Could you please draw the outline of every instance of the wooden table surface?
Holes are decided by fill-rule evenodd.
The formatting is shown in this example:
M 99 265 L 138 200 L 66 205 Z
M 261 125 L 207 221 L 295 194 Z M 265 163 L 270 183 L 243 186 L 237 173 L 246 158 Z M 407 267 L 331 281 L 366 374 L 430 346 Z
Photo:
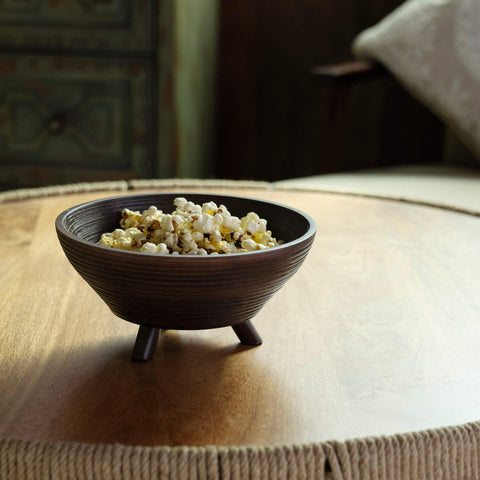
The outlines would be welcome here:
M 147 445 L 267 445 L 300 443 L 408 432 L 478 420 L 480 416 L 480 218 L 433 208 L 389 201 L 324 193 L 215 189 L 210 191 L 269 199 L 296 207 L 314 216 L 319 229 L 311 253 L 298 273 L 270 301 L 253 321 L 265 341 L 260 347 L 241 346 L 231 328 L 205 331 L 170 331 L 162 333 L 154 361 L 140 365 L 129 360 L 138 327 L 115 317 L 68 263 L 57 241 L 53 221 L 62 210 L 76 204 L 117 193 L 87 193 L 7 203 L 0 206 L 0 290 L 0 436 L 48 440 Z

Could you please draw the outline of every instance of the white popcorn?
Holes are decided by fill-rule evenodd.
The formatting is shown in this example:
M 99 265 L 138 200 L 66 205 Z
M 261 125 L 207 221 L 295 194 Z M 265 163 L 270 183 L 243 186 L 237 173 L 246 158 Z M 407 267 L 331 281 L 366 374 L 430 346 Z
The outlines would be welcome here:
M 113 237 L 113 233 L 105 233 L 101 235 L 101 238 L 100 243 L 103 245 L 110 247 L 114 247 L 114 245 L 115 241 Z
M 121 227 L 127 229 L 125 228 L 135 227 L 137 226 L 141 219 L 141 215 L 139 211 L 132 211 L 128 209 L 124 209 L 122 213 L 122 219 L 120 223 Z
M 177 197 L 173 202 L 174 206 L 178 207 L 178 209 L 182 210 L 185 204 L 186 206 L 187 200 L 183 197 Z
M 159 243 L 156 248 L 156 252 L 154 253 L 168 255 L 170 252 L 166 244 L 164 243 Z
M 133 238 L 124 236 L 126 237 L 120 237 L 117 242 L 118 248 L 123 249 L 129 249 L 132 247 L 133 243 Z
M 141 213 L 127 208 L 123 209 L 119 228 L 110 233 L 102 233 L 99 244 L 113 248 L 165 255 L 213 255 L 255 251 L 280 245 L 267 228 L 267 221 L 260 218 L 258 214 L 251 212 L 241 219 L 232 215 L 224 205 L 217 206 L 216 202 L 205 202 L 201 207 L 182 197 L 177 197 L 173 203 L 176 208 L 171 214 L 164 213 L 155 206 L 151 206 Z
M 197 231 L 193 231 L 192 233 L 192 237 L 193 239 L 197 244 L 204 240 L 204 234 L 201 232 Z
M 157 249 L 157 247 L 154 243 L 148 242 L 146 242 L 140 249 L 140 251 L 150 253 L 156 253 Z
M 120 238 L 124 237 L 126 233 L 125 230 L 119 229 L 115 229 L 113 233 L 112 231 L 112 236 L 114 240 L 118 240 Z
M 150 206 L 148 209 L 143 212 L 142 213 L 142 219 L 144 219 L 147 217 L 156 217 L 157 215 L 163 213 L 157 209 L 158 208 L 154 206 Z
M 241 224 L 241 220 L 237 217 L 233 217 L 229 215 L 223 215 L 223 220 L 222 225 L 227 231 L 234 232 L 240 229 Z
M 175 215 L 174 213 L 172 220 L 172 222 L 175 228 L 180 227 L 182 227 L 185 222 L 185 220 L 183 216 L 181 215 Z
M 125 236 L 122 238 L 131 238 L 135 245 L 143 245 L 147 240 L 147 236 L 140 230 L 135 227 L 132 227 L 125 230 Z
M 267 248 L 265 246 L 256 242 L 252 239 L 251 238 L 247 238 L 242 241 L 242 248 L 243 248 L 248 251 L 253 251 L 263 249 Z
M 168 232 L 174 232 L 173 219 L 172 215 L 166 215 L 161 219 L 160 223 L 160 227 L 164 230 Z
M 261 219 L 255 212 L 251 212 L 246 215 L 248 216 L 242 218 L 241 222 L 241 226 L 245 229 L 247 233 L 252 234 L 259 232 L 266 232 L 266 220 Z
M 165 240 L 164 242 L 166 246 L 173 250 L 179 251 L 178 242 L 178 234 L 174 233 L 167 232 L 165 235 Z
M 203 233 L 214 233 L 216 226 L 214 222 L 214 218 L 208 213 L 203 213 L 194 219 L 193 224 L 194 229 Z
M 211 214 L 212 215 L 216 212 L 218 208 L 216 204 L 213 202 L 207 202 L 202 205 L 202 212 Z
M 181 214 L 181 212 L 190 213 L 201 213 L 202 211 L 201 207 L 198 205 L 196 205 L 192 202 L 187 201 L 184 197 L 179 197 L 174 200 L 174 204 L 177 208 L 177 212 Z

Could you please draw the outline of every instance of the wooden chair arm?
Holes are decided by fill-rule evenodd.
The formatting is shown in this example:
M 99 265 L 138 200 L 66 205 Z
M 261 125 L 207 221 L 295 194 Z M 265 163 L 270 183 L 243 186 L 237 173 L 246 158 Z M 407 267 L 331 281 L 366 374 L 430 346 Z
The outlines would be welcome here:
M 335 64 L 314 66 L 310 72 L 316 81 L 328 86 L 343 84 L 343 85 L 352 84 L 361 81 L 368 80 L 388 75 L 388 71 L 381 65 L 375 62 L 360 60 L 354 60 Z
M 309 71 L 313 82 L 320 87 L 319 98 L 322 102 L 323 130 L 322 157 L 329 159 L 337 159 L 337 165 L 341 165 L 342 148 L 351 140 L 356 141 L 358 145 L 368 144 L 370 135 L 380 143 L 375 163 L 367 159 L 367 164 L 358 164 L 363 160 L 358 158 L 348 158 L 344 162 L 349 167 L 340 169 L 351 169 L 352 162 L 356 162 L 356 168 L 405 163 L 439 163 L 443 157 L 443 151 L 445 127 L 437 116 L 406 93 L 386 68 L 373 61 L 354 60 L 334 64 L 313 66 Z M 376 114 L 353 110 L 352 97 L 361 92 L 355 88 L 365 84 L 366 92 L 371 95 L 376 86 L 367 83 L 377 79 L 385 79 L 385 87 L 381 92 L 389 94 L 373 103 L 373 110 L 378 109 Z M 369 135 L 353 132 L 351 123 L 354 118 L 363 114 L 374 123 Z M 347 146 L 345 149 L 351 157 L 356 157 L 354 147 Z M 410 122 L 411 127 L 405 135 L 404 121 Z M 381 121 L 387 117 L 389 121 Z M 408 115 L 415 116 L 408 119 Z

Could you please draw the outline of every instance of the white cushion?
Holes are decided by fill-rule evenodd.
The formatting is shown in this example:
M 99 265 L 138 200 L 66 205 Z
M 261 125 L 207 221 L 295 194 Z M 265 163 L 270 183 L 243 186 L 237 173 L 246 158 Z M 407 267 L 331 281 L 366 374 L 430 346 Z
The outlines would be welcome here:
M 408 0 L 375 26 L 362 32 L 353 42 L 353 52 L 357 57 L 376 60 L 388 68 L 414 97 L 423 103 L 441 118 L 473 152 L 480 160 L 480 0 Z
M 352 171 L 285 180 L 274 183 L 276 189 L 294 189 L 346 193 L 408 201 L 448 208 L 476 214 L 480 214 L 480 171 L 443 165 L 398 165 L 396 166 Z

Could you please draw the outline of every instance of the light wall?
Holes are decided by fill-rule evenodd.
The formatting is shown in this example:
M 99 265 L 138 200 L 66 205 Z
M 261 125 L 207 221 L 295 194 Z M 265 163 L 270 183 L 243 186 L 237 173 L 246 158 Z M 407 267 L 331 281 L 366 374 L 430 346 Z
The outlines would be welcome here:
M 173 61 L 173 70 L 175 90 L 174 97 L 176 116 L 175 128 L 176 130 L 177 172 L 178 177 L 201 178 L 211 176 L 214 165 L 215 143 L 215 128 L 217 57 L 218 25 L 219 0 L 177 0 L 174 4 L 175 39 Z

